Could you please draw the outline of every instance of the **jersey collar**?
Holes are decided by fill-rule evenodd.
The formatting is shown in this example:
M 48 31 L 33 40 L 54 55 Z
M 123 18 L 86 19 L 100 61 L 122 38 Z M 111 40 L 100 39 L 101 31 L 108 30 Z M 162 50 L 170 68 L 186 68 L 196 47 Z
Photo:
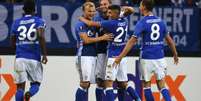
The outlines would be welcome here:
M 31 17 L 33 15 L 25 15 L 25 17 Z

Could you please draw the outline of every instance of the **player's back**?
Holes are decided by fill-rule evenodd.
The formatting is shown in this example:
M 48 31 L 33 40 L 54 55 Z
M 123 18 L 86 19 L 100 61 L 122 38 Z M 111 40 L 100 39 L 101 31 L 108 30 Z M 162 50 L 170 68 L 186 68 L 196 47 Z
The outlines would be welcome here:
M 12 32 L 11 34 L 16 36 L 16 58 L 22 58 L 33 59 L 39 61 L 40 61 L 41 56 L 40 54 L 41 50 L 40 48 L 38 36 L 37 29 L 39 28 L 43 28 L 45 27 L 45 23 L 44 22 L 41 18 L 34 16 L 29 15 L 25 15 L 25 16 L 19 19 L 15 20 L 15 21 L 12 26 Z
M 101 25 L 101 26 L 109 32 L 113 34 L 114 36 L 114 40 L 109 43 L 108 50 L 108 56 L 111 57 L 118 56 L 120 54 L 124 47 L 126 43 L 126 38 L 127 34 L 128 24 L 127 20 L 124 18 L 120 18 L 115 20 L 110 20 L 102 22 Z
M 87 34 L 88 38 L 89 37 L 95 38 L 96 36 L 95 32 L 95 28 L 93 27 L 89 27 L 84 23 L 80 21 L 79 20 L 75 27 L 75 31 L 77 38 L 77 49 L 78 47 L 77 54 L 79 56 L 94 56 L 98 55 L 96 53 L 96 43 L 84 44 L 83 40 L 80 38 L 80 34 L 82 33 L 83 35 L 84 33 Z
M 140 25 L 144 28 L 140 28 L 138 29 L 142 29 L 142 39 L 141 56 L 142 58 L 151 59 L 156 59 L 163 58 L 164 56 L 164 50 L 163 52 L 164 44 L 164 39 L 167 33 L 166 26 L 166 25 L 163 20 L 158 17 L 151 15 L 149 16 L 145 16 L 141 21 L 137 22 L 142 24 Z M 138 30 L 137 28 L 136 30 Z

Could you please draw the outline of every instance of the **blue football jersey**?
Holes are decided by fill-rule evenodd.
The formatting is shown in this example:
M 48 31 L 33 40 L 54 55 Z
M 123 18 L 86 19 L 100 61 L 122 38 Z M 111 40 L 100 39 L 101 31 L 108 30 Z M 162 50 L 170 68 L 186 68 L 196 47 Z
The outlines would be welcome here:
M 114 38 L 114 40 L 110 42 L 109 41 L 108 52 L 108 57 L 112 57 L 117 56 L 119 55 L 125 46 L 127 40 L 126 39 L 128 27 L 128 23 L 126 19 L 124 18 L 118 18 L 120 19 L 110 20 L 100 22 L 102 28 L 113 34 Z
M 80 34 L 87 34 L 88 38 L 89 37 L 95 38 L 96 36 L 97 35 L 93 32 L 95 32 L 95 28 L 93 27 L 89 27 L 84 23 L 80 21 L 76 24 L 75 28 L 75 32 L 77 37 L 77 47 L 78 45 L 77 49 L 78 47 L 77 54 L 79 56 L 94 56 L 98 55 L 96 53 L 96 43 L 84 44 L 83 45 L 83 41 L 80 37 Z
M 96 43 L 97 47 L 97 54 L 102 53 L 107 53 L 107 48 L 108 42 L 106 41 L 100 41 L 102 42 L 98 42 Z M 108 18 L 104 18 L 101 14 L 103 14 L 98 12 L 94 18 L 94 21 L 100 21 L 98 22 L 108 20 Z M 101 36 L 105 34 L 106 33 L 108 32 L 104 29 L 102 28 L 97 28 L 98 37 L 99 36 Z
M 166 25 L 164 21 L 158 17 L 151 15 L 150 16 L 146 16 L 142 19 L 136 24 L 133 36 L 137 37 L 142 37 L 141 50 L 141 58 L 146 59 L 159 59 L 164 57 L 164 49 L 163 51 L 164 45 L 164 39 L 168 32 L 167 33 Z
M 38 36 L 37 32 L 36 32 L 38 28 L 45 28 L 45 24 L 44 20 L 38 17 L 29 15 L 25 15 L 25 16 L 19 19 L 15 20 L 12 26 L 11 31 L 11 35 L 17 36 L 16 37 L 16 58 L 22 58 L 33 59 L 39 61 L 40 61 L 41 57 L 41 49 L 39 43 Z

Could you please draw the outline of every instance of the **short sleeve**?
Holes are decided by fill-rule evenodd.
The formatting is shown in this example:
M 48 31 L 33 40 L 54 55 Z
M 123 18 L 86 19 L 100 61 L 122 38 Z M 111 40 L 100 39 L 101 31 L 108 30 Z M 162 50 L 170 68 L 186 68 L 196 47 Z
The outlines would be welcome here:
M 137 38 L 140 37 L 140 36 L 144 30 L 144 28 L 142 20 L 140 20 L 136 25 L 134 31 L 134 32 L 132 36 L 137 37 Z
M 106 21 L 101 21 L 100 24 L 102 28 L 108 30 L 108 32 L 111 28 L 112 25 L 113 27 L 114 21 L 110 20 L 104 20 Z
M 11 29 L 10 35 L 12 36 L 16 35 L 17 31 L 17 28 L 16 21 L 12 24 Z
M 169 32 L 167 28 L 167 23 L 164 21 L 163 20 L 164 26 L 164 32 L 163 32 L 165 36 L 169 34 Z
M 41 28 L 45 29 L 46 28 L 46 24 L 44 19 L 40 19 L 38 23 L 38 27 L 36 28 Z
M 87 29 L 85 25 L 83 24 L 78 24 L 75 28 L 76 32 L 79 34 L 83 33 L 87 33 Z

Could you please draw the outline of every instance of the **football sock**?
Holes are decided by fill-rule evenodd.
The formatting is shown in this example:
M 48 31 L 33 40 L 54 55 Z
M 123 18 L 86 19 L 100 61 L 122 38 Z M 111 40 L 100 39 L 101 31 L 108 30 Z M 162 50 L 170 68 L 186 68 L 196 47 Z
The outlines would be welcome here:
M 15 96 L 15 100 L 18 101 L 23 101 L 24 99 L 24 90 L 22 89 L 18 89 L 16 92 Z
M 111 87 L 107 88 L 106 87 L 105 93 L 106 97 L 106 101 L 114 101 L 115 100 L 115 96 L 113 90 L 113 88 Z
M 100 87 L 98 87 L 95 89 L 96 97 L 96 101 L 103 101 L 104 93 L 104 89 Z
M 30 86 L 29 92 L 31 97 L 35 95 L 39 90 L 40 84 L 38 83 L 31 83 L 31 88 Z
M 76 100 L 74 101 L 87 101 L 88 99 L 88 94 L 86 93 L 88 93 L 87 90 L 88 89 L 84 89 L 81 87 L 79 87 L 76 92 Z
M 151 88 L 150 87 L 148 88 L 144 88 L 144 92 L 146 100 L 147 101 L 154 101 L 154 98 L 152 94 Z
M 171 101 L 171 97 L 169 92 L 168 89 L 164 88 L 163 89 L 162 87 L 161 92 L 165 100 L 166 101 Z
M 118 88 L 118 100 L 121 101 L 125 101 L 126 90 L 124 89 Z
M 128 86 L 126 90 L 128 92 L 132 99 L 136 100 L 137 101 L 141 101 L 140 97 L 139 96 L 135 90 L 133 90 L 135 89 L 130 86 Z

